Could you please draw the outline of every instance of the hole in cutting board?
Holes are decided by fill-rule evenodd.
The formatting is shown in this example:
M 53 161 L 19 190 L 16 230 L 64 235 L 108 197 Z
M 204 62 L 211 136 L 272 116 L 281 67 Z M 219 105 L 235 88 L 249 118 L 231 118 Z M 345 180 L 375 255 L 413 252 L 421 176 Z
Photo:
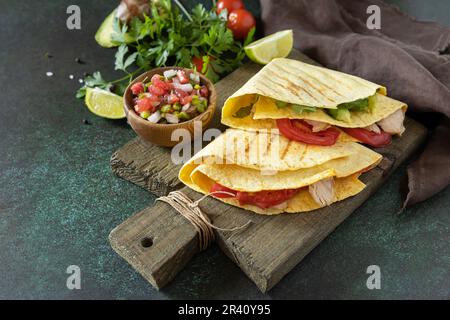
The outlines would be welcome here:
M 141 243 L 142 247 L 147 248 L 151 247 L 153 245 L 153 241 L 151 237 L 144 237 L 141 241 Z

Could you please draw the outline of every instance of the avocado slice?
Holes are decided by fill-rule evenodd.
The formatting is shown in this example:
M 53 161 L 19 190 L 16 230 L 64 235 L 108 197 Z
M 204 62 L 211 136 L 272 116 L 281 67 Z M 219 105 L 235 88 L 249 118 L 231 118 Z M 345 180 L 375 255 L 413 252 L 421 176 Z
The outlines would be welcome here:
M 111 37 L 114 32 L 114 30 L 113 25 L 116 14 L 117 9 L 115 9 L 111 14 L 107 16 L 107 17 L 103 22 L 96 33 L 95 38 L 95 39 L 100 46 L 107 48 L 117 47 L 118 45 L 113 42 Z M 130 43 L 134 41 L 133 40 L 131 36 L 127 37 L 127 35 L 125 35 L 126 43 Z
M 351 114 L 349 110 L 344 108 L 339 108 L 337 109 L 329 109 L 327 110 L 330 115 L 337 120 L 346 122 L 350 122 L 351 118 Z

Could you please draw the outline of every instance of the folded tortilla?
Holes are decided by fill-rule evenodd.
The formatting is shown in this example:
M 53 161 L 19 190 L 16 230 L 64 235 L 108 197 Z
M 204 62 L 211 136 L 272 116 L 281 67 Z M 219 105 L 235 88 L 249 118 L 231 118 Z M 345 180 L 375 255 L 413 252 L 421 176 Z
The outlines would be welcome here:
M 303 188 L 324 179 L 335 178 L 335 197 L 334 202 L 339 201 L 354 195 L 363 190 L 365 186 L 358 178 L 361 173 L 371 169 L 381 161 L 382 155 L 356 143 L 338 143 L 331 147 L 325 147 L 309 145 L 293 141 L 274 133 L 262 133 L 229 129 L 197 154 L 182 167 L 179 174 L 179 179 L 189 187 L 203 194 L 208 194 L 213 184 L 217 183 L 234 190 L 239 191 L 252 192 Z M 293 198 L 289 199 L 285 209 L 273 208 L 264 209 L 251 205 L 240 205 L 236 199 L 230 198 L 218 198 L 222 201 L 261 214 L 276 214 L 284 212 L 301 212 L 310 211 L 322 207 L 312 198 L 307 189 L 301 189 Z
M 400 109 L 406 111 L 407 105 L 386 96 L 387 92 L 385 87 L 351 75 L 289 59 L 282 58 L 273 60 L 230 97 L 226 101 L 222 110 L 222 123 L 234 128 L 255 131 L 277 127 L 275 120 L 284 118 L 314 120 L 345 128 L 362 128 L 373 124 L 387 117 Z M 371 101 L 372 107 L 367 111 L 351 111 L 351 121 L 343 121 L 335 119 L 327 113 L 325 109 L 337 109 L 338 105 L 363 99 L 373 97 Z M 309 112 L 305 111 L 300 113 L 296 112 L 290 107 L 280 108 L 275 104 L 276 100 L 292 104 L 319 108 L 315 111 Z M 338 141 L 358 141 L 342 131 Z M 251 107 L 251 112 L 246 112 L 239 114 L 241 109 Z

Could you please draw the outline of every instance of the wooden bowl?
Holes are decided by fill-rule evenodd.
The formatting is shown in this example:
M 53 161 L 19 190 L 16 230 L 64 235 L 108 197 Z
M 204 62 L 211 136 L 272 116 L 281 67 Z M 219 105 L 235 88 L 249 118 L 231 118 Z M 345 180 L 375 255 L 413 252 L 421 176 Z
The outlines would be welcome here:
M 135 112 L 133 102 L 133 95 L 131 91 L 131 86 L 137 82 L 143 82 L 145 79 L 150 80 L 154 74 L 163 74 L 164 71 L 171 70 L 181 70 L 186 69 L 179 67 L 160 67 L 144 73 L 135 79 L 127 88 L 124 94 L 124 106 L 125 112 L 128 122 L 136 133 L 144 140 L 157 145 L 171 147 L 183 141 L 173 141 L 171 137 L 174 130 L 182 128 L 188 130 L 192 142 L 194 135 L 194 124 L 199 120 L 202 124 L 202 133 L 209 125 L 215 112 L 217 96 L 215 88 L 212 82 L 202 75 L 200 73 L 200 82 L 202 85 L 206 85 L 209 91 L 208 105 L 205 111 L 194 118 L 186 121 L 175 124 L 156 124 L 142 118 Z

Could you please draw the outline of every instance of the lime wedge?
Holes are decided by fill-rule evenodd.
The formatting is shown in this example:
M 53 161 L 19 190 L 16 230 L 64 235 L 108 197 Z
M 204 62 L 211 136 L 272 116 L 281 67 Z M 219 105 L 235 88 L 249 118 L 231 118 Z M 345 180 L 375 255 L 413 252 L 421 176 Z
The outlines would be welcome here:
M 116 8 L 102 23 L 95 35 L 95 39 L 100 46 L 107 48 L 117 47 L 118 45 L 113 42 L 111 38 L 112 34 L 115 32 L 113 28 L 114 19 L 116 15 Z M 129 34 L 125 34 L 125 39 L 126 43 L 130 43 L 133 42 L 133 39 Z
M 111 119 L 120 119 L 125 118 L 125 115 L 122 97 L 112 93 L 108 91 L 97 88 L 87 88 L 86 93 L 85 102 L 89 110 L 93 113 L 101 117 Z
M 289 55 L 293 47 L 293 30 L 285 30 L 284 31 L 280 31 L 265 37 L 254 42 L 245 47 L 245 51 L 248 57 L 253 61 L 260 64 L 268 64 L 272 59 L 277 58 L 283 58 Z

